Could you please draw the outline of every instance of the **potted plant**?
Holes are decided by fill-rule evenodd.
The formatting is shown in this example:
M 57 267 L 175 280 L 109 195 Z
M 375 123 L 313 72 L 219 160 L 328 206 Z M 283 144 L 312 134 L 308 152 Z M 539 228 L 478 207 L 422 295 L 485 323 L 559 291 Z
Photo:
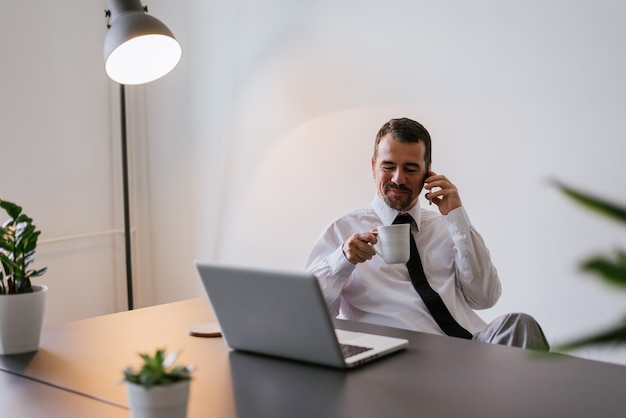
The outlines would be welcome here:
M 593 256 L 582 262 L 580 266 L 581 270 L 593 274 L 607 283 L 626 290 L 626 251 L 617 248 L 612 256 Z M 626 225 L 626 207 L 616 203 L 586 193 L 559 182 L 555 182 L 556 186 L 569 198 L 586 208 L 600 215 Z M 613 344 L 626 344 L 626 319 L 622 319 L 609 328 L 564 344 L 558 349 L 566 351 L 592 345 Z
M 38 350 L 47 291 L 47 286 L 31 284 L 31 278 L 43 275 L 48 268 L 36 270 L 31 268 L 34 258 L 38 238 L 41 232 L 36 227 L 30 217 L 23 213 L 21 207 L 11 202 L 4 200 L 0 200 L 0 207 L 8 214 L 9 218 L 0 228 L 0 354 L 3 355 L 29 352 Z
M 127 367 L 123 371 L 127 394 L 130 406 L 132 418 L 182 418 L 186 417 L 192 366 L 173 365 L 179 353 L 174 352 L 167 356 L 164 349 L 157 349 L 154 355 L 140 354 L 143 364 L 138 368 Z

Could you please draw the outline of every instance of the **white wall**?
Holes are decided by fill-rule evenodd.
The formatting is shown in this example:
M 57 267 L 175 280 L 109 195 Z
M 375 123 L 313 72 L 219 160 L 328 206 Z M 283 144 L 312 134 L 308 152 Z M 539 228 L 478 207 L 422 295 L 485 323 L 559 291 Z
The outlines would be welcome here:
M 482 313 L 486 320 L 508 311 L 527 311 L 538 318 L 554 344 L 611 324 L 625 313 L 624 293 L 603 286 L 577 270 L 577 264 L 588 255 L 626 245 L 624 229 L 581 210 L 561 196 L 547 181 L 554 177 L 624 203 L 624 170 L 619 160 L 626 152 L 624 115 L 626 91 L 622 46 L 626 31 L 621 21 L 626 6 L 617 1 L 399 1 L 355 1 L 176 2 L 155 0 L 148 2 L 151 14 L 166 22 L 184 46 L 183 59 L 173 73 L 150 85 L 129 89 L 132 116 L 136 285 L 139 306 L 203 295 L 191 262 L 198 258 L 300 270 L 317 235 L 334 216 L 368 203 L 374 191 L 369 168 L 372 140 L 379 126 L 391 117 L 408 116 L 423 122 L 434 137 L 434 168 L 456 182 L 471 218 L 488 243 L 503 281 L 504 295 L 497 307 Z M 1 77 L 2 155 L 41 151 L 28 191 L 23 190 L 26 180 L 12 174 L 28 160 L 0 165 L 3 197 L 21 200 L 50 237 L 120 227 L 116 114 L 115 86 L 104 79 L 100 53 L 104 30 L 100 6 L 60 3 L 44 7 L 55 19 L 38 10 L 37 32 L 30 32 L 7 47 L 13 57 L 30 50 L 29 60 L 12 59 L 8 77 L 3 66 Z M 52 293 L 54 322 L 123 308 L 120 237 L 105 242 L 96 262 L 91 258 L 97 245 L 72 241 L 68 250 L 42 248 L 44 261 L 57 267 L 43 280 L 63 296 Z M 27 3 L 12 1 L 1 25 L 3 38 L 32 20 Z M 36 65 L 52 52 L 46 42 L 69 38 L 73 44 L 62 49 L 71 66 Z M 626 363 L 622 350 L 599 349 L 580 352 L 583 356 Z M 97 138 L 91 147 L 80 141 L 87 137 Z M 59 20 L 77 22 L 75 26 L 58 24 Z M 93 276 L 86 289 L 84 274 Z
M 46 322 L 55 322 L 112 312 L 122 306 L 124 294 L 117 270 L 121 254 L 116 211 L 119 202 L 115 188 L 119 161 L 119 143 L 111 141 L 110 84 L 104 77 L 102 62 L 102 40 L 107 27 L 103 9 L 87 2 L 62 1 L 54 2 L 28 2 L 10 0 L 3 3 L 0 21 L 1 56 L 0 75 L 0 198 L 18 202 L 43 231 L 36 266 L 49 268 L 49 273 L 38 281 L 50 286 Z

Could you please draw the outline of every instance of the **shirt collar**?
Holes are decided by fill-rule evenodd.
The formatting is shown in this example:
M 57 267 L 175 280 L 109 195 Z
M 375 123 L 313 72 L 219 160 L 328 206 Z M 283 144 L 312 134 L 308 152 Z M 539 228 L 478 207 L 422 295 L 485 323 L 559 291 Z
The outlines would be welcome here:
M 419 231 L 421 219 L 421 211 L 419 199 L 415 206 L 407 211 L 401 212 L 397 210 L 390 208 L 380 196 L 377 192 L 372 201 L 371 205 L 375 212 L 381 220 L 383 225 L 391 225 L 399 213 L 407 213 L 411 215 L 415 221 L 416 225 Z

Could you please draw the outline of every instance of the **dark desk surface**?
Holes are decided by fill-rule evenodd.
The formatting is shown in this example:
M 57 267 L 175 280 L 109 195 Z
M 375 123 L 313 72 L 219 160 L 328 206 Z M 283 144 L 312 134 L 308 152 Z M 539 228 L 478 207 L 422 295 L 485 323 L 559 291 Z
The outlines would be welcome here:
M 37 417 L 54 418 L 82 417 L 99 418 L 128 418 L 130 414 L 126 407 L 114 405 L 54 387 L 6 372 L 0 371 L 0 416 L 10 418 L 24 417 L 33 418 Z
M 119 380 L 124 366 L 138 363 L 137 352 L 152 351 L 158 347 L 181 351 L 180 362 L 196 364 L 197 368 L 192 382 L 188 417 L 292 417 L 297 416 L 344 417 L 418 416 L 433 417 L 621 417 L 626 416 L 626 367 L 560 355 L 543 355 L 519 349 L 337 320 L 338 327 L 351 330 L 362 330 L 406 338 L 410 341 L 409 349 L 349 371 L 344 371 L 230 351 L 221 338 L 200 338 L 187 336 L 188 326 L 212 320 L 212 313 L 205 297 L 190 300 L 94 318 L 44 328 L 39 352 L 32 354 L 0 357 L 0 369 L 57 385 L 117 405 L 127 405 L 125 390 Z

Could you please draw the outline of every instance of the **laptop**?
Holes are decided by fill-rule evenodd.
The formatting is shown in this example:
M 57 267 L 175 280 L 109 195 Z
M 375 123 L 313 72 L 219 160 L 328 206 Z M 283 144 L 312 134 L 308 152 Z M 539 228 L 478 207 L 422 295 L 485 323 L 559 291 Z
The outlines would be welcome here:
M 409 343 L 405 339 L 341 330 L 335 330 L 316 277 L 308 273 L 268 270 L 197 261 L 195 264 L 227 345 L 233 349 L 340 368 L 349 368 L 404 348 Z

